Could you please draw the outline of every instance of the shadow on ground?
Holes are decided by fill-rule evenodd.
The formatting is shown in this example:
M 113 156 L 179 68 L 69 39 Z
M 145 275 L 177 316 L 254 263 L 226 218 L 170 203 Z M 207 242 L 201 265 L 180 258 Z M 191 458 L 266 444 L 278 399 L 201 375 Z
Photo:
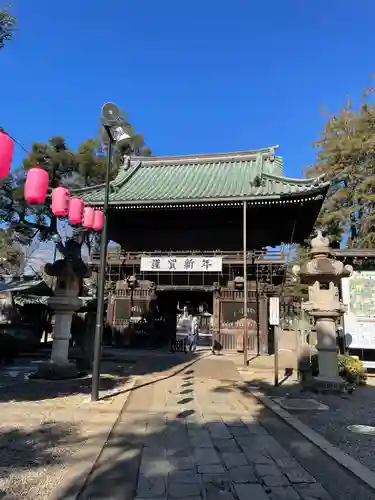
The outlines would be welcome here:
M 51 381 L 39 379 L 29 379 L 28 376 L 32 371 L 26 369 L 22 370 L 16 364 L 11 367 L 4 367 L 0 373 L 0 403 L 23 401 L 40 401 L 76 395 L 89 395 L 91 391 L 91 375 L 87 374 L 75 379 L 57 380 Z M 100 390 L 103 395 L 114 392 L 129 378 L 129 373 L 130 365 L 126 366 L 115 363 L 106 363 L 102 368 L 102 375 L 100 381 Z
M 375 442 L 375 380 L 370 376 L 367 385 L 358 385 L 352 394 L 318 394 L 302 391 L 300 385 L 296 383 L 290 383 L 275 387 L 262 380 L 253 379 L 250 383 L 243 383 L 241 390 L 246 393 L 249 389 L 258 390 L 272 398 L 285 398 L 289 399 L 302 398 L 311 398 L 326 406 L 327 410 L 312 409 L 301 411 L 292 411 L 293 415 L 306 425 L 324 437 L 332 444 L 375 472 L 375 458 L 374 454 Z M 355 431 L 351 430 L 352 426 L 359 426 Z
M 43 483 L 48 482 L 48 478 L 43 476 L 48 474 L 46 467 L 63 468 L 70 455 L 69 445 L 73 442 L 76 447 L 82 444 L 78 431 L 74 425 L 57 424 L 52 421 L 32 427 L 28 430 L 8 429 L 6 423 L 1 424 L 0 443 L 0 497 L 12 500 L 35 498 L 41 497 L 43 493 L 42 488 Z
M 129 500 L 149 498 L 169 498 L 240 500 L 254 498 L 265 500 L 305 500 L 309 499 L 342 500 L 370 500 L 374 495 L 300 435 L 259 403 L 247 390 L 247 384 L 240 381 L 210 382 L 206 407 L 197 404 L 197 383 L 205 388 L 205 382 L 197 377 L 201 370 L 196 366 L 184 367 L 178 386 L 171 396 L 175 403 L 164 411 L 153 410 L 150 396 L 159 383 L 163 383 L 163 377 L 149 385 L 135 386 L 88 479 L 83 475 L 61 483 L 53 499 L 78 498 L 82 500 Z M 63 452 L 68 433 L 73 439 L 75 430 L 47 423 L 28 433 L 13 431 L 1 435 L 0 468 L 1 472 L 0 488 L 7 491 L 9 500 L 48 498 L 47 491 L 32 496 L 25 481 L 25 470 L 34 471 L 34 482 L 39 476 L 41 489 L 51 463 L 59 466 L 66 462 L 72 470 L 86 459 L 90 462 L 92 450 L 76 437 L 77 444 L 82 447 L 83 455 L 71 456 Z M 265 381 L 251 381 L 252 386 L 262 384 L 263 390 L 268 391 Z M 11 485 L 6 482 L 11 473 L 13 478 Z M 56 456 L 56 445 L 63 450 Z M 323 492 L 321 483 L 329 495 Z
M 185 375 L 176 394 L 177 405 L 166 414 L 162 412 L 150 414 L 137 410 L 137 400 L 141 401 L 146 393 L 134 391 L 102 453 L 80 491 L 78 498 L 82 500 L 106 499 L 117 500 L 180 498 L 215 500 L 240 500 L 254 498 L 265 500 L 305 500 L 318 499 L 348 500 L 354 496 L 357 500 L 370 500 L 374 493 L 351 476 L 323 453 L 258 402 L 246 389 L 246 384 L 235 382 L 218 383 L 211 391 L 211 403 L 204 409 L 197 406 L 194 397 L 179 400 L 184 384 L 189 383 L 193 380 L 191 375 Z M 63 486 L 55 500 L 62 500 L 72 495 L 83 478 Z M 242 411 L 233 398 L 241 402 Z
M 128 404 L 121 421 L 110 437 L 104 450 L 79 495 L 80 500 L 108 499 L 115 500 L 182 498 L 190 499 L 225 500 L 252 498 L 270 499 L 283 498 L 275 496 L 282 488 L 283 493 L 298 495 L 298 491 L 323 490 L 319 484 L 312 485 L 307 472 L 301 469 L 306 476 L 306 483 L 293 486 L 288 479 L 288 469 L 281 464 L 296 468 L 298 464 L 267 432 L 252 415 L 249 419 L 236 417 L 232 414 L 222 419 L 217 416 L 201 422 L 195 406 L 166 414 L 151 414 L 147 420 L 132 412 L 132 405 Z M 74 495 L 81 478 L 62 488 L 56 498 L 62 500 Z M 266 472 L 280 472 L 278 485 Z M 255 416 L 261 420 L 261 408 Z M 186 407 L 186 402 L 179 401 L 180 407 Z M 230 390 L 228 384 L 228 393 L 234 391 L 233 384 Z M 303 497 L 289 496 L 290 500 Z
M 18 358 L 12 365 L 0 367 L 0 402 L 17 401 L 35 401 L 66 397 L 70 395 L 89 395 L 91 391 L 91 376 L 89 372 L 81 377 L 74 379 L 52 381 L 29 379 L 29 375 L 36 371 L 39 360 L 36 354 L 34 358 Z M 147 352 L 143 352 L 132 359 L 128 356 L 107 356 L 101 365 L 100 389 L 102 398 L 111 397 L 122 392 L 121 387 L 131 376 L 143 376 L 148 375 L 173 376 L 199 360 L 201 356 L 194 353 L 177 353 L 173 354 L 165 353 L 156 356 L 152 354 L 147 355 Z

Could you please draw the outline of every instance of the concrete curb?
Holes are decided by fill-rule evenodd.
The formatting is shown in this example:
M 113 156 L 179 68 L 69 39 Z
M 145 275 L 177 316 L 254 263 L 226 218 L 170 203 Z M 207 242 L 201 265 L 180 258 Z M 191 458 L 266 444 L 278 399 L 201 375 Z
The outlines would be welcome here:
M 74 464 L 69 466 L 61 481 L 48 498 L 48 500 L 76 500 L 84 487 L 86 482 L 113 430 L 118 422 L 130 395 L 136 383 L 136 378 L 134 378 L 124 385 L 123 403 L 118 413 L 111 424 L 103 426 L 103 429 L 96 434 L 94 439 L 86 441 L 78 451 L 73 456 Z M 99 400 L 99 404 L 102 402 Z
M 249 393 L 259 400 L 265 406 L 274 412 L 278 416 L 321 450 L 340 465 L 346 469 L 375 491 L 375 472 L 374 472 L 332 444 L 319 434 L 304 424 L 297 418 L 285 410 L 270 398 L 259 391 L 255 390 L 247 389 Z

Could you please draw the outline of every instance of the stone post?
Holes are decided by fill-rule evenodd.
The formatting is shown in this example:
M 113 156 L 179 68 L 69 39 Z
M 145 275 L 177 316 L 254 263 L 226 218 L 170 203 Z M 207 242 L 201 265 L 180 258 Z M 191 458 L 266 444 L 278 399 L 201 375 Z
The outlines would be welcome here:
M 345 382 L 339 377 L 337 356 L 336 323 L 338 319 L 345 311 L 345 306 L 340 303 L 338 289 L 341 278 L 350 276 L 353 270 L 351 266 L 345 265 L 341 262 L 333 259 L 328 238 L 322 236 L 320 231 L 317 236 L 311 241 L 310 258 L 300 266 L 293 266 L 293 273 L 301 278 L 302 282 L 308 284 L 309 294 L 309 300 L 304 306 L 306 312 L 314 318 L 317 335 L 317 345 L 319 368 L 319 376 L 314 379 L 314 386 L 325 390 L 340 390 L 345 387 Z

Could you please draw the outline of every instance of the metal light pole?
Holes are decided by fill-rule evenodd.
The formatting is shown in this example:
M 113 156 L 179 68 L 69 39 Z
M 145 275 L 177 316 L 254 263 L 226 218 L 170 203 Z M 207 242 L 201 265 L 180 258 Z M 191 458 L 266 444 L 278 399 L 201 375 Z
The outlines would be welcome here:
M 244 297 L 243 301 L 244 311 L 244 321 L 243 344 L 243 349 L 244 357 L 243 362 L 246 369 L 248 365 L 248 291 L 247 268 L 247 201 L 243 201 L 243 268 L 244 280 L 243 285 Z
M 110 127 L 106 125 L 104 127 L 109 139 L 105 177 L 104 198 L 103 208 L 104 216 L 104 222 L 101 235 L 100 268 L 99 271 L 97 293 L 97 307 L 95 331 L 94 346 L 94 353 L 92 377 L 92 385 L 91 400 L 96 402 L 99 398 L 100 366 L 101 356 L 101 347 L 103 331 L 104 309 L 104 298 L 105 292 L 106 270 L 107 249 L 108 217 L 109 191 L 111 163 L 112 157 L 112 148 L 114 141 Z

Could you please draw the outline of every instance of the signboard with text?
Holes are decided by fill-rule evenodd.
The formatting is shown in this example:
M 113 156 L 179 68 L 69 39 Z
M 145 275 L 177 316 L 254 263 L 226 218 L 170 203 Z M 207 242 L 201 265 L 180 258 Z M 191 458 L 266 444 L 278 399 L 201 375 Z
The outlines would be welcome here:
M 280 306 L 279 301 L 279 297 L 270 297 L 269 300 L 269 324 L 272 326 L 278 326 L 280 320 L 279 316 Z
M 143 272 L 222 272 L 222 257 L 200 257 L 195 256 L 191 257 L 161 256 L 160 257 L 156 256 L 149 257 L 144 255 L 141 259 L 141 264 L 140 271 Z
M 347 310 L 344 316 L 344 328 L 345 342 L 347 347 L 353 349 L 375 349 L 375 272 L 371 271 L 363 271 L 359 272 L 354 272 L 351 277 L 342 279 L 342 295 L 343 303 L 347 306 Z

